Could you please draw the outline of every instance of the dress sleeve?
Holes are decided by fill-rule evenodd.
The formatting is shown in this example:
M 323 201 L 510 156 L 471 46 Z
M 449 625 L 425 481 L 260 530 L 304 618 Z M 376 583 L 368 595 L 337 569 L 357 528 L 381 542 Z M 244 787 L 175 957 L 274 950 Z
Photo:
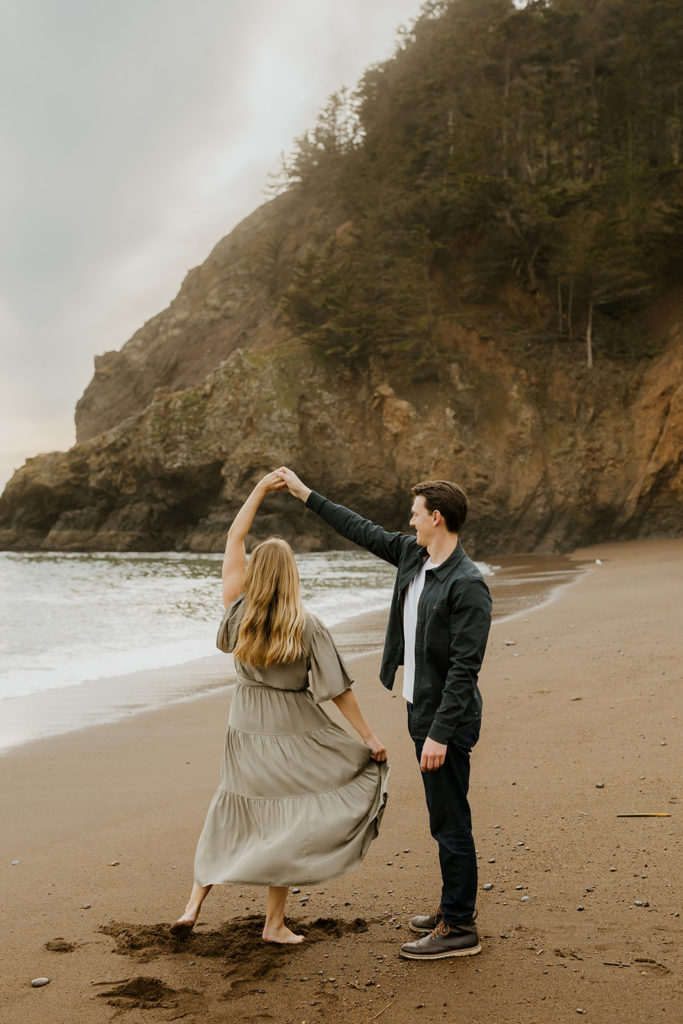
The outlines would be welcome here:
M 338 696 L 352 685 L 353 679 L 328 630 L 318 619 L 314 620 L 310 643 L 309 668 L 309 687 L 315 703 L 320 703 Z
M 244 594 L 241 594 L 228 606 L 222 619 L 219 627 L 216 639 L 216 647 L 225 653 L 231 653 L 236 645 L 238 632 L 242 616 L 244 601 Z

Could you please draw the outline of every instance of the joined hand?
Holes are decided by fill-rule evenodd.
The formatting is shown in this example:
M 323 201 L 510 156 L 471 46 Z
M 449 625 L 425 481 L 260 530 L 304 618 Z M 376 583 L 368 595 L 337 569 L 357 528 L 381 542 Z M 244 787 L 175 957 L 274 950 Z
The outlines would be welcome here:
M 278 469 L 276 473 L 293 496 L 294 496 L 305 502 L 311 493 L 311 489 L 307 487 L 293 471 L 283 466 Z

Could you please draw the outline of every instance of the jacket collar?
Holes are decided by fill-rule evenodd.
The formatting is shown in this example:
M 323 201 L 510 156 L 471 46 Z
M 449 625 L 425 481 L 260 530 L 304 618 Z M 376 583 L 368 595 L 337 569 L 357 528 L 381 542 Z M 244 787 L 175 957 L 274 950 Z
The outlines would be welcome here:
M 459 539 L 456 547 L 452 553 L 442 562 L 430 570 L 438 580 L 443 580 L 461 561 L 466 555 Z

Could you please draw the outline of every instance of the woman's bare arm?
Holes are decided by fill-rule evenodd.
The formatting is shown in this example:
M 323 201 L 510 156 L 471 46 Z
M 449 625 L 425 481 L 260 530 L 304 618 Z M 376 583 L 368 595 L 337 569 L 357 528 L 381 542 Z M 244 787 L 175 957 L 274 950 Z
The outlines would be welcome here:
M 244 542 L 257 511 L 265 495 L 271 491 L 285 489 L 285 483 L 278 473 L 270 473 L 263 477 L 257 484 L 238 512 L 228 532 L 222 568 L 223 601 L 225 609 L 240 594 L 243 588 L 246 565 L 246 551 Z
M 352 690 L 348 689 L 332 700 L 340 711 L 358 733 L 363 741 L 370 749 L 372 758 L 379 762 L 387 761 L 386 749 L 373 733 L 361 712 L 359 705 Z

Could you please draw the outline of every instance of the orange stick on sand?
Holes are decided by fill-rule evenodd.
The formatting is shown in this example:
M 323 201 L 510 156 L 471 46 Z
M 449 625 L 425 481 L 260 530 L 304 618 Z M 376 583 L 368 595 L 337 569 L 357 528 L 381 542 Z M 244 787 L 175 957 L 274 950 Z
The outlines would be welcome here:
M 620 813 L 615 816 L 619 817 L 669 817 L 672 815 L 667 812 L 633 812 L 631 813 Z

